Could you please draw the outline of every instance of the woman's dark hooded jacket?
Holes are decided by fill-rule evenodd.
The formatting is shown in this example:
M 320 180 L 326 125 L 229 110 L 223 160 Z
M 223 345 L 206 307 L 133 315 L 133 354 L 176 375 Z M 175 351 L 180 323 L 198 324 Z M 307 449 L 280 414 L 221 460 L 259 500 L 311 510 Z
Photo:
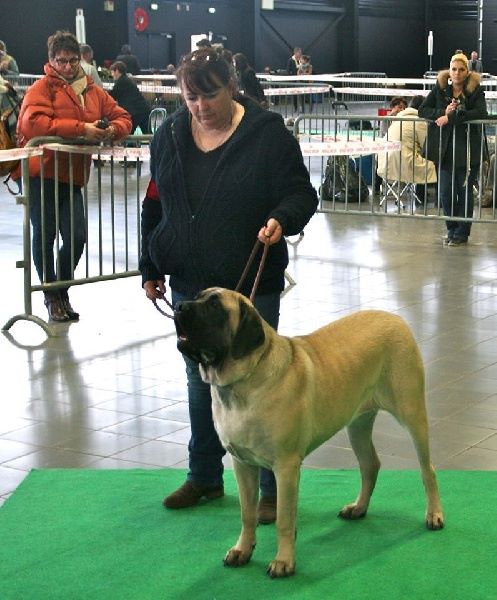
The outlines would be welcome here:
M 189 113 L 185 105 L 167 119 L 157 131 L 151 144 L 151 181 L 143 204 L 142 219 L 142 252 L 140 265 L 143 281 L 162 279 L 169 273 L 171 288 L 185 294 L 194 294 L 207 287 L 218 286 L 234 289 L 242 273 L 260 229 L 273 216 L 281 225 L 285 236 L 301 232 L 317 208 L 317 194 L 310 182 L 309 174 L 304 164 L 298 142 L 286 128 L 280 115 L 263 109 L 249 98 L 241 97 L 237 100 L 245 107 L 245 116 L 226 145 L 207 186 L 200 206 L 194 215 L 188 203 L 184 170 L 188 140 L 191 136 Z M 279 292 L 284 288 L 284 271 L 289 261 L 286 240 L 282 239 L 270 247 L 258 290 L 261 295 Z M 257 268 L 256 260 L 249 273 L 242 293 L 250 292 Z
M 480 74 L 470 71 L 465 83 L 458 108 L 448 116 L 448 124 L 440 128 L 434 121 L 445 114 L 445 110 L 453 97 L 453 92 L 449 69 L 439 72 L 436 84 L 420 106 L 418 112 L 418 116 L 433 121 L 429 124 L 426 145 L 425 157 L 437 164 L 441 163 L 442 167 L 449 168 L 453 165 L 453 155 L 455 168 L 466 167 L 467 159 L 467 122 L 486 118 L 488 114 L 483 89 L 480 84 Z M 474 166 L 480 164 L 482 132 L 482 125 L 471 125 L 469 139 L 470 165 Z M 455 145 L 452 144 L 453 134 L 455 138 Z

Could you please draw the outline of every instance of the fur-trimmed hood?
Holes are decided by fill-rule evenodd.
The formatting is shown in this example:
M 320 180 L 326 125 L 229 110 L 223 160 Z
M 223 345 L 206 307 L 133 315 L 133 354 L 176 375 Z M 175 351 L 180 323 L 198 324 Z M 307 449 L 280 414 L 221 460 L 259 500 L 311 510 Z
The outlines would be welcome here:
M 481 76 L 478 72 L 470 71 L 468 76 L 464 84 L 464 88 L 465 92 L 469 95 L 473 93 L 481 82 Z M 437 78 L 437 83 L 441 89 L 445 90 L 449 84 L 450 75 L 450 71 L 448 69 L 439 72 Z

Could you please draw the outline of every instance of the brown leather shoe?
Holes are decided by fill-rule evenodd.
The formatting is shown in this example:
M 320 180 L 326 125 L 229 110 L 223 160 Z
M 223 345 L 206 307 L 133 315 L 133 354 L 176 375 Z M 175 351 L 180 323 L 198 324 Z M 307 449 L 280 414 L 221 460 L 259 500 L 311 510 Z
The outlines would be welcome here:
M 258 521 L 259 524 L 270 524 L 276 522 L 277 512 L 277 496 L 262 496 L 259 502 L 257 511 Z
M 198 485 L 190 481 L 186 481 L 182 486 L 163 500 L 163 505 L 168 508 L 175 509 L 185 508 L 193 506 L 197 504 L 202 497 L 208 500 L 216 499 L 224 496 L 224 490 L 223 486 L 212 488 Z
M 59 322 L 66 322 L 70 320 L 68 315 L 65 310 L 63 306 L 58 292 L 44 292 L 45 298 L 44 302 L 47 309 L 50 321 Z
M 60 294 L 61 304 L 68 316 L 69 320 L 75 320 L 73 321 L 79 320 L 79 313 L 74 310 L 70 303 L 69 297 L 67 289 L 61 289 Z

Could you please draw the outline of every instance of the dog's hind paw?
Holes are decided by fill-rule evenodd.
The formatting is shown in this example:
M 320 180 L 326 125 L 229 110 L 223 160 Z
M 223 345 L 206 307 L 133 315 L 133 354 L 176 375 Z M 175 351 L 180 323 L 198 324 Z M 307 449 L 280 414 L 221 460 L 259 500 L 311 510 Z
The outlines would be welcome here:
M 426 527 L 430 530 L 438 530 L 443 529 L 444 525 L 444 517 L 442 512 L 436 512 L 432 513 L 428 513 L 426 516 Z
M 343 519 L 350 520 L 355 520 L 360 519 L 365 517 L 367 513 L 367 509 L 359 508 L 356 503 L 352 503 L 343 507 L 337 516 Z
M 254 545 L 249 553 L 239 550 L 235 548 L 231 548 L 226 554 L 223 560 L 225 566 L 233 567 L 237 567 L 242 566 L 246 564 L 250 561 Z
M 286 561 L 278 560 L 274 559 L 268 566 L 267 570 L 267 574 L 272 578 L 280 578 L 287 577 L 291 576 L 295 574 L 295 562 L 291 563 Z

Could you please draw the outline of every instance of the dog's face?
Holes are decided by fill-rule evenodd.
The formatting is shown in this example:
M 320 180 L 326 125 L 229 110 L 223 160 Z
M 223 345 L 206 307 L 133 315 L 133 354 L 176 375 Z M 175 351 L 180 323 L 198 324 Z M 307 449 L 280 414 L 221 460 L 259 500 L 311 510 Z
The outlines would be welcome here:
M 199 294 L 195 300 L 179 302 L 175 309 L 175 324 L 178 338 L 177 347 L 183 354 L 199 364 L 202 377 L 206 382 L 221 385 L 232 383 L 240 373 L 241 363 L 234 367 L 234 361 L 242 361 L 264 344 L 265 337 L 262 319 L 248 299 L 236 292 L 222 288 L 209 288 Z

